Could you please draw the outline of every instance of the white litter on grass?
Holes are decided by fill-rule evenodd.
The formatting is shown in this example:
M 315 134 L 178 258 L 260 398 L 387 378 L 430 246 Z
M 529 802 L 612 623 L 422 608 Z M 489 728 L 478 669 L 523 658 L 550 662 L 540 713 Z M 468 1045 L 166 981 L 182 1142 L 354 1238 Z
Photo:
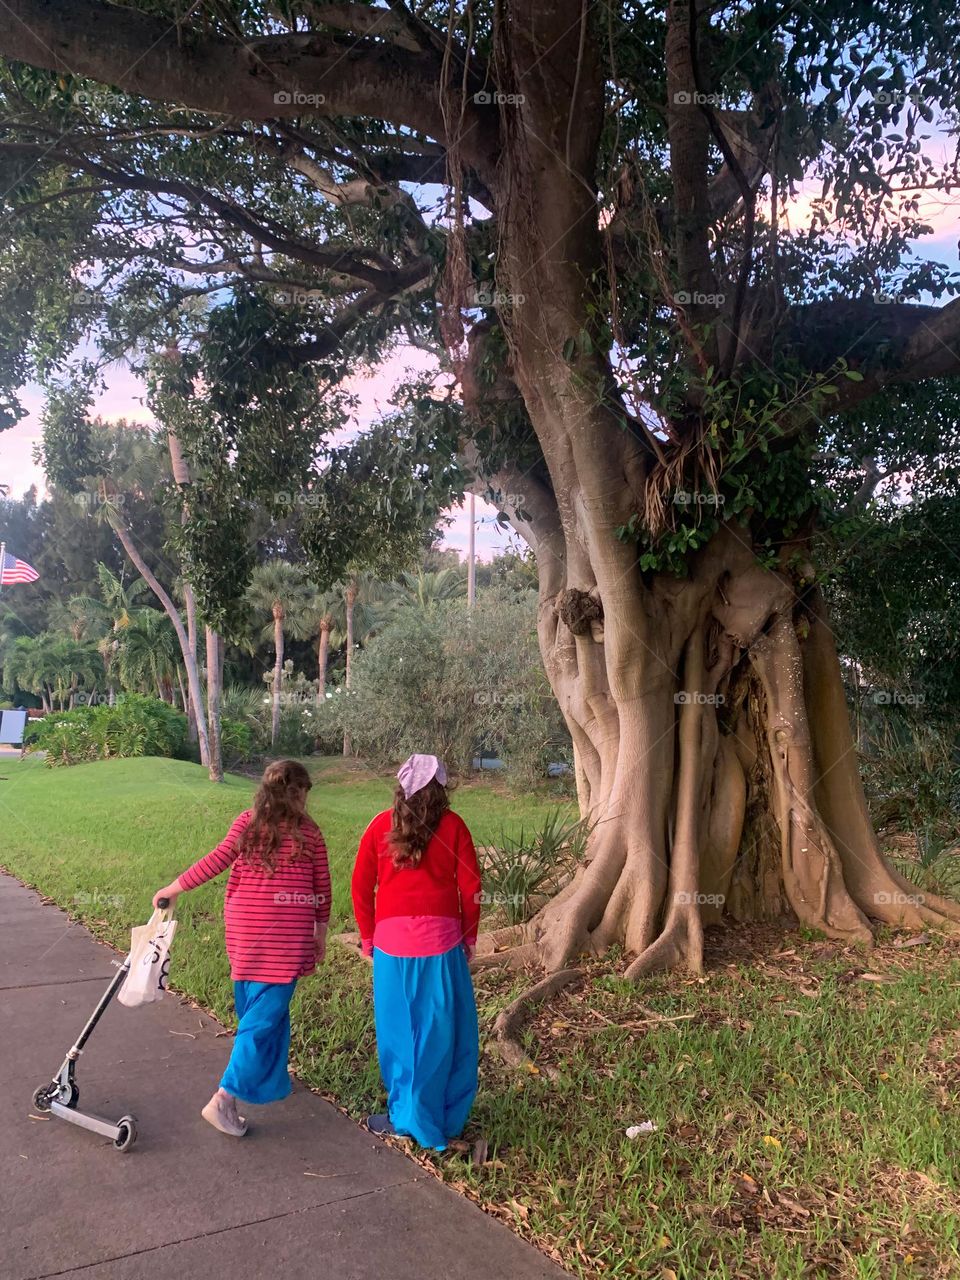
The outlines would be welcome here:
M 638 1125 L 629 1126 L 626 1130 L 626 1136 L 630 1139 L 634 1139 L 644 1134 L 652 1133 L 657 1131 L 657 1126 L 655 1122 L 647 1120 L 642 1122 Z

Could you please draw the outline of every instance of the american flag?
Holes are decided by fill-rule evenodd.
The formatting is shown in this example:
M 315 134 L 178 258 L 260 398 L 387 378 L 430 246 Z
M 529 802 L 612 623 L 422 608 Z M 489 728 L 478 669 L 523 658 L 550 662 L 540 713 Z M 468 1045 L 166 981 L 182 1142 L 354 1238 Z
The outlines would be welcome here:
M 0 566 L 0 585 L 4 585 L 33 582 L 40 576 L 32 566 L 9 553 L 4 552 L 2 562 Z

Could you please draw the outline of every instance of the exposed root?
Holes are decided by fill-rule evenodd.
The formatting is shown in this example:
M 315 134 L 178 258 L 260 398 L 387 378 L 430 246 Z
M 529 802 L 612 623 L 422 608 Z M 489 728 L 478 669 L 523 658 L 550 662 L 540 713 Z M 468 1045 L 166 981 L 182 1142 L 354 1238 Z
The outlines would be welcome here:
M 484 971 L 492 969 L 522 969 L 540 962 L 540 954 L 538 945 L 535 941 L 483 955 L 476 955 L 470 966 L 472 972 Z
M 553 996 L 562 989 L 583 976 L 583 970 L 579 968 L 569 968 L 548 976 L 520 995 L 497 1016 L 493 1027 L 495 1047 L 509 1065 L 519 1067 L 531 1062 L 518 1039 L 524 1027 L 540 1004 Z
M 872 934 L 867 918 L 854 900 L 845 881 L 843 865 L 829 829 L 817 810 L 815 790 L 817 779 L 805 697 L 803 660 L 792 617 L 780 613 L 751 649 L 750 658 L 760 678 L 767 701 L 766 731 L 773 772 L 775 805 L 781 837 L 782 874 L 787 896 L 800 921 L 834 939 L 872 945 Z
M 703 930 L 698 907 L 692 903 L 672 910 L 667 924 L 656 940 L 631 962 L 624 971 L 623 977 L 628 980 L 635 981 L 655 973 L 675 968 L 684 968 L 699 975 L 703 970 Z
M 679 731 L 679 768 L 677 784 L 677 816 L 671 859 L 667 909 L 663 929 L 659 937 L 636 957 L 626 970 L 624 977 L 633 980 L 658 970 L 682 964 L 694 972 L 701 973 L 703 965 L 703 928 L 698 902 L 702 762 L 701 755 L 703 705 L 701 701 L 704 673 L 703 619 L 699 618 L 687 643 L 683 674 L 688 696 L 681 709 Z
M 479 935 L 477 942 L 477 958 L 487 958 L 499 951 L 514 947 L 530 940 L 530 924 L 521 924 L 505 926 Z

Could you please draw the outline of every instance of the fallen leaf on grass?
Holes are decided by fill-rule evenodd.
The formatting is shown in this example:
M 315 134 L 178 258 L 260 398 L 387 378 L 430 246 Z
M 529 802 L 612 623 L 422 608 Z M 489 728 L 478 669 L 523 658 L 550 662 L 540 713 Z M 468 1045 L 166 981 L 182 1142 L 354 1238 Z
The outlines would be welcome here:
M 770 1147 L 782 1150 L 782 1143 L 775 1136 L 769 1135 L 764 1135 L 762 1139 L 764 1145 Z
M 735 1183 L 739 1184 L 739 1188 L 746 1193 L 755 1195 L 759 1194 L 760 1189 L 758 1183 L 748 1174 L 744 1173 L 738 1175 L 734 1178 Z
M 905 940 L 899 940 L 894 943 L 895 949 L 905 949 L 924 945 L 930 941 L 930 935 L 925 933 L 921 933 Z
M 865 972 L 859 975 L 861 981 L 867 981 L 879 983 L 892 983 L 896 982 L 896 978 L 886 975 Z
M 671 1268 L 665 1266 L 662 1270 L 662 1280 L 678 1280 L 677 1273 Z
M 803 1217 L 810 1217 L 810 1210 L 782 1193 L 776 1193 L 778 1203 Z
M 512 1199 L 507 1202 L 509 1208 L 510 1208 L 520 1217 L 523 1222 L 529 1220 L 529 1208 L 515 1199 Z

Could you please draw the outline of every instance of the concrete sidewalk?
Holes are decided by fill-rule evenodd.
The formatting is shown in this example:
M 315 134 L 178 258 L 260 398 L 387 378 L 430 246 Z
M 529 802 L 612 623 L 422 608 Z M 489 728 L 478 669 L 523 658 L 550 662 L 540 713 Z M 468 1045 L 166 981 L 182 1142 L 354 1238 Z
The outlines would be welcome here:
M 501 1225 L 299 1085 L 289 1099 L 270 1108 L 247 1108 L 252 1131 L 239 1142 L 217 1134 L 198 1116 L 225 1064 L 231 1040 L 215 1036 L 221 1027 L 173 997 L 138 1011 L 111 1004 L 77 1065 L 82 1107 L 114 1120 L 127 1111 L 139 1119 L 139 1141 L 129 1153 L 118 1153 L 107 1140 L 54 1119 L 30 1120 L 33 1091 L 53 1074 L 114 971 L 115 954 L 10 877 L 0 880 L 0 1279 L 19 1280 L 77 1274 L 85 1280 L 140 1280 L 146 1274 L 240 1280 L 269 1277 L 354 1280 L 475 1280 L 479 1273 L 501 1280 L 562 1280 L 564 1273 Z

